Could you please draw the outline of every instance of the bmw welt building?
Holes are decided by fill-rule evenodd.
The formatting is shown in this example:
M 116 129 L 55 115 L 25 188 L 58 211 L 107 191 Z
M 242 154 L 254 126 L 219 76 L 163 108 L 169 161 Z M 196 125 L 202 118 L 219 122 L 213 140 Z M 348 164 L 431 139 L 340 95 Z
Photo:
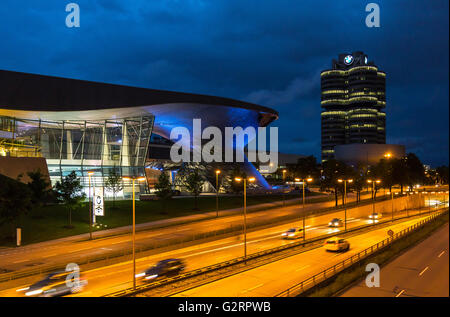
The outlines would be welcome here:
M 145 167 L 150 137 L 153 133 L 168 139 L 173 127 L 185 127 L 192 131 L 192 120 L 199 117 L 204 125 L 222 128 L 229 126 L 254 127 L 265 126 L 278 118 L 277 112 L 271 109 L 253 104 L 225 98 L 202 95 L 164 91 L 31 74 L 0 70 L 0 164 L 7 171 L 8 158 L 34 157 L 45 161 L 52 184 L 75 170 L 84 186 L 88 186 L 89 178 L 87 172 L 93 172 L 91 183 L 102 187 L 112 168 L 116 170 L 123 176 L 145 176 Z M 122 194 L 125 198 L 131 196 L 131 184 L 124 181 Z M 147 188 L 146 184 L 140 184 L 140 193 L 146 192 Z

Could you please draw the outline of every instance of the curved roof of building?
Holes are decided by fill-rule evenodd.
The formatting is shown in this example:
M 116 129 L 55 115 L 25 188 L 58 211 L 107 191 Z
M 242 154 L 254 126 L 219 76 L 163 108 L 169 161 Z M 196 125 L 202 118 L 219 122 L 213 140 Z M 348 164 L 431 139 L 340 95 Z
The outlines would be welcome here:
M 98 110 L 117 108 L 122 108 L 168 104 L 202 104 L 242 108 L 270 114 L 273 116 L 273 120 L 279 118 L 276 110 L 254 104 L 226 98 L 205 95 L 175 92 L 104 83 L 48 76 L 10 71 L 0 70 L 0 107 L 5 107 L 10 110 L 39 111 L 75 111 Z

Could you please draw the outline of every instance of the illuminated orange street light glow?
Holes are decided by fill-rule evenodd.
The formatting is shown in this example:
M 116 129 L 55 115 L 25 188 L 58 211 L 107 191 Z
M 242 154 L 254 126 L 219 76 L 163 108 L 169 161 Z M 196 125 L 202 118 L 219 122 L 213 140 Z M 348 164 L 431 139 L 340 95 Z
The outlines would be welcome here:
M 218 181 L 218 177 L 221 172 L 220 170 L 216 170 L 215 172 L 216 176 L 216 217 L 218 217 L 218 198 L 219 188 Z

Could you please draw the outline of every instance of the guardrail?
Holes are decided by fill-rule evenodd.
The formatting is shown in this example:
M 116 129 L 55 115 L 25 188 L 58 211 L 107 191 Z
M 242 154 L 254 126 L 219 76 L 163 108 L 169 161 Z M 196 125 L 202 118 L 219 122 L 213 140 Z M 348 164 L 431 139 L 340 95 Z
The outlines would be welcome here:
M 137 246 L 136 253 L 142 257 L 147 255 L 143 252 L 149 252 L 155 249 L 179 245 L 186 243 L 191 243 L 194 241 L 205 239 L 240 231 L 243 229 L 243 224 L 233 225 L 217 230 L 180 238 L 164 242 L 159 242 L 143 246 Z M 89 265 L 96 262 L 105 261 L 109 265 L 128 260 L 123 258 L 129 256 L 131 260 L 132 251 L 131 248 L 125 250 L 108 253 L 107 255 L 100 255 L 87 258 L 72 260 L 80 265 Z M 0 274 L 0 283 L 46 273 L 61 269 L 64 266 L 52 264 L 53 265 L 47 265 L 37 268 L 15 272 L 6 272 Z M 341 205 L 337 207 L 326 207 L 306 214 L 307 219 L 309 217 L 323 215 L 329 213 L 341 211 L 345 208 Z M 286 221 L 294 219 L 298 219 L 298 215 L 290 214 L 275 219 L 270 225 L 276 223 L 281 224 Z M 347 209 L 364 205 L 371 204 L 372 200 L 368 199 L 358 203 L 353 202 L 347 204 Z M 261 223 L 251 224 L 247 223 L 247 230 L 255 228 L 265 228 Z M 391 199 L 389 196 L 381 196 L 376 198 L 376 203 Z M 404 195 L 399 195 L 396 197 L 401 197 Z
M 246 270 L 250 268 L 247 264 L 252 261 L 258 266 L 263 265 L 273 260 L 271 257 L 268 262 L 264 257 L 273 255 L 278 256 L 277 259 L 293 255 L 292 252 L 283 255 L 282 252 L 292 250 L 301 247 L 300 251 L 298 253 L 306 251 L 304 248 L 306 244 L 311 246 L 315 243 L 320 242 L 332 236 L 336 236 L 336 233 L 331 233 L 303 241 L 300 241 L 277 247 L 253 253 L 246 257 L 241 257 L 226 261 L 187 272 L 171 278 L 168 278 L 149 284 L 138 285 L 135 289 L 131 288 L 122 290 L 106 295 L 108 297 L 117 297 L 132 296 L 139 293 L 146 292 L 165 285 L 181 281 L 185 281 L 189 278 L 197 277 L 198 276 L 234 266 L 240 264 L 246 263 Z M 362 230 L 389 224 L 392 220 L 386 220 L 376 224 L 364 225 L 347 230 L 346 235 Z M 407 216 L 402 218 L 397 218 L 396 220 L 407 218 Z M 421 216 L 419 214 L 413 216 Z
M 384 248 L 393 242 L 409 234 L 430 221 L 443 214 L 448 212 L 448 208 L 443 211 L 435 213 L 413 225 L 397 233 L 391 237 L 383 240 L 371 246 L 335 265 L 324 270 L 323 271 L 312 276 L 295 285 L 276 295 L 275 297 L 292 297 L 297 296 L 310 289 L 320 283 L 332 277 L 338 273 L 351 266 L 372 254 Z

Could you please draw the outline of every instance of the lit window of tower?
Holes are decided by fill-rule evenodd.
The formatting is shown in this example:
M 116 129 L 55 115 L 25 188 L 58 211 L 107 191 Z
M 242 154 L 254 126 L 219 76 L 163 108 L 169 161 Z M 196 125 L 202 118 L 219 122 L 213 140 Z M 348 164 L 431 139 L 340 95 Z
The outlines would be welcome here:
M 386 74 L 378 69 L 376 65 L 362 52 L 355 52 L 351 54 L 340 54 L 337 60 L 332 60 L 332 69 L 321 71 L 321 102 L 322 110 L 321 117 L 322 149 L 322 162 L 334 157 L 334 146 L 342 144 L 360 143 L 379 144 L 385 144 L 385 123 L 386 115 L 384 111 L 385 105 L 385 80 Z

